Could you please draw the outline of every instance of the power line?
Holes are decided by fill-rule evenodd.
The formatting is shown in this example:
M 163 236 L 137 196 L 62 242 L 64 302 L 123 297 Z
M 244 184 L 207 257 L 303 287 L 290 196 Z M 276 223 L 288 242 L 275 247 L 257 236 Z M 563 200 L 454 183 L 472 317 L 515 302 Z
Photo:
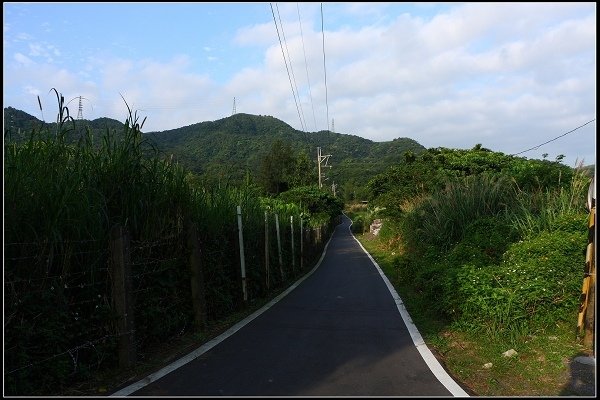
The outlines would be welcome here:
M 155 110 L 170 110 L 193 109 L 206 109 L 206 104 L 186 104 L 184 105 L 166 105 L 162 106 L 158 105 L 158 106 L 153 105 L 147 106 L 142 105 L 136 110 L 145 112 Z
M 517 153 L 511 154 L 512 155 L 518 155 L 526 152 L 532 150 L 537 149 L 542 146 L 558 139 L 561 137 L 565 136 L 585 126 L 594 121 L 596 120 L 594 119 L 593 119 L 576 128 L 557 137 L 548 141 L 528 149 Z
M 313 100 L 312 95 L 308 68 L 305 50 L 301 20 L 299 8 L 299 6 L 297 2 L 297 7 L 299 22 L 301 37 L 304 57 L 308 84 L 310 99 L 312 108 L 313 118 L 315 129 L 316 132 L 317 130 L 316 119 Z
M 303 121 L 306 128 L 306 123 L 300 99 L 300 94 L 297 85 L 293 69 L 293 65 L 287 43 L 282 21 L 280 15 L 277 3 L 275 2 L 278 15 L 280 27 L 282 32 L 283 40 L 288 57 L 292 78 L 298 99 L 298 102 Z
M 285 56 L 281 39 L 275 16 L 272 5 L 272 3 L 270 3 L 270 5 L 277 33 L 285 64 L 292 92 L 296 106 L 298 114 L 303 130 L 305 130 L 304 127 L 303 122 L 298 105 L 291 78 L 290 73 Z
M 323 60 L 325 79 L 326 99 L 327 119 L 328 129 L 329 131 L 329 118 L 328 101 L 327 92 L 328 94 L 327 87 L 326 69 L 325 54 L 325 46 L 323 22 L 323 11 L 322 2 L 321 5 L 321 13 L 322 27 L 323 47 Z

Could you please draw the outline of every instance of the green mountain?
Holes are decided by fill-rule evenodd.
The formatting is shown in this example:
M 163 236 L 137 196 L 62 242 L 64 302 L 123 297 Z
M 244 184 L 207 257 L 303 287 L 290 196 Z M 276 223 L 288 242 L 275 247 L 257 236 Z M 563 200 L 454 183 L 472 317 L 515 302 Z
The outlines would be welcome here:
M 240 113 L 215 121 L 208 121 L 170 130 L 144 133 L 145 137 L 154 144 L 163 155 L 170 157 L 198 175 L 228 180 L 233 183 L 243 182 L 247 176 L 254 177 L 258 176 L 262 159 L 270 153 L 274 141 L 280 140 L 291 147 L 296 156 L 303 150 L 312 161 L 316 171 L 317 148 L 321 147 L 322 155 L 331 155 L 327 163 L 333 167 L 323 171 L 328 179 L 323 183 L 328 186 L 335 182 L 340 187 L 347 185 L 346 190 L 352 190 L 352 187 L 364 187 L 372 177 L 384 171 L 391 165 L 401 162 L 406 151 L 418 154 L 426 150 L 421 144 L 409 138 L 400 138 L 385 142 L 375 142 L 358 136 L 327 131 L 311 132 L 298 131 L 282 121 L 271 116 L 253 115 Z M 22 132 L 29 132 L 32 127 L 44 124 L 36 118 L 22 111 L 9 107 L 4 109 L 5 138 L 7 130 L 15 132 L 20 128 Z M 108 129 L 122 131 L 123 123 L 109 118 L 100 118 L 92 121 L 85 120 L 75 121 L 77 127 L 88 126 L 95 137 L 99 137 Z M 56 122 L 46 124 L 51 129 L 55 129 Z M 318 179 L 315 174 L 315 184 Z
M 33 129 L 46 128 L 53 133 L 56 129 L 55 115 L 52 115 L 52 122 L 45 122 L 27 113 L 12 107 L 4 108 L 4 129 L 5 139 L 12 140 L 24 140 Z M 77 120 L 66 122 L 65 126 L 70 130 L 71 138 L 74 139 L 78 138 L 81 133 L 85 131 L 84 127 L 89 128 L 93 136 L 99 138 L 105 133 L 107 129 L 121 133 L 125 124 L 113 119 L 103 117 L 93 120 Z
M 329 185 L 333 182 L 340 185 L 351 181 L 360 186 L 364 185 L 375 175 L 383 171 L 389 166 L 403 161 L 403 152 L 410 151 L 417 155 L 426 149 L 417 142 L 408 138 L 401 138 L 386 142 L 375 142 L 358 136 L 327 131 L 311 132 L 298 131 L 286 123 L 271 116 L 261 116 L 240 113 L 218 120 L 199 123 L 176 129 L 159 132 L 152 132 L 145 134 L 154 141 L 160 149 L 193 171 L 199 174 L 212 174 L 231 178 L 235 181 L 244 179 L 247 171 L 254 176 L 258 173 L 261 161 L 270 151 L 274 142 L 280 140 L 290 146 L 296 154 L 303 150 L 317 166 L 317 148 L 321 147 L 322 155 L 331 155 L 327 163 L 333 167 L 325 171 Z

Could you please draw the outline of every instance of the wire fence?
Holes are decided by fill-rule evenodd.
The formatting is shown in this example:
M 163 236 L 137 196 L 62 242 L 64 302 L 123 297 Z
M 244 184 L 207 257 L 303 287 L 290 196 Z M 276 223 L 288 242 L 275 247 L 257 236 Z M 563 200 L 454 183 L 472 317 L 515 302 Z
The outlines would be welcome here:
M 46 395 L 58 393 L 62 387 L 90 378 L 96 373 L 123 365 L 123 348 L 132 355 L 130 366 L 135 365 L 137 354 L 142 354 L 150 347 L 198 328 L 197 313 L 197 295 L 193 291 L 194 272 L 188 230 L 181 230 L 151 241 L 130 240 L 125 248 L 127 291 L 121 295 L 115 285 L 121 272 L 111 240 L 88 240 L 52 242 L 44 239 L 36 242 L 4 243 L 5 261 L 4 284 L 5 390 L 8 395 Z M 234 223 L 222 225 L 222 235 L 215 236 L 198 231 L 198 240 L 202 278 L 203 319 L 210 321 L 222 319 L 248 306 L 248 300 L 267 298 L 288 285 L 315 264 L 333 225 L 314 229 L 291 225 L 289 219 L 281 218 L 278 230 L 271 215 L 267 226 L 248 227 L 249 234 L 244 237 L 248 298 L 244 300 L 240 275 L 240 248 Z M 124 295 L 130 307 L 129 325 L 122 324 L 126 311 L 116 299 Z

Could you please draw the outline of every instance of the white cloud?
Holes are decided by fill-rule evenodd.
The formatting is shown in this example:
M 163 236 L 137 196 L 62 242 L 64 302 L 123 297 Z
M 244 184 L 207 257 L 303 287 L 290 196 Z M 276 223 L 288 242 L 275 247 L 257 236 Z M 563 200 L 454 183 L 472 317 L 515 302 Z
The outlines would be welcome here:
M 427 147 L 471 148 L 478 142 L 491 149 L 508 153 L 517 152 L 555 137 L 595 117 L 596 66 L 595 61 L 596 27 L 595 6 L 565 3 L 471 3 L 454 5 L 445 12 L 427 19 L 405 13 L 393 19 L 385 15 L 389 4 L 344 4 L 346 19 L 353 13 L 378 17 L 370 24 L 353 29 L 350 23 L 335 31 L 325 26 L 327 94 L 323 66 L 323 43 L 318 5 L 302 4 L 302 38 L 299 33 L 297 4 L 279 4 L 294 75 L 307 130 L 324 130 L 334 118 L 336 131 L 361 136 L 380 141 L 409 136 Z M 198 68 L 192 56 L 172 56 L 168 60 L 117 58 L 98 52 L 79 69 L 63 70 L 40 63 L 42 59 L 62 56 L 57 46 L 31 42 L 31 36 L 23 35 L 20 40 L 29 40 L 30 48 L 14 54 L 13 59 L 19 67 L 8 66 L 15 86 L 47 89 L 54 87 L 72 96 L 81 95 L 85 88 L 97 114 L 122 120 L 127 111 L 119 92 L 134 109 L 142 109 L 148 117 L 144 130 L 164 130 L 228 116 L 235 96 L 238 112 L 276 116 L 299 130 L 301 125 L 273 20 L 239 29 L 233 43 L 263 53 L 262 61 L 235 73 L 221 86 Z M 543 148 L 537 154 L 559 152 L 572 142 L 574 153 L 594 154 L 593 146 L 581 144 L 579 136 L 573 135 L 560 146 Z M 210 46 L 203 46 L 196 63 L 217 60 Z M 219 62 L 238 56 L 225 54 L 225 48 L 219 48 Z M 311 105 L 306 68 L 310 74 Z M 312 116 L 313 105 L 316 113 L 316 128 Z
M 24 89 L 25 92 L 33 96 L 37 96 L 41 94 L 41 91 L 37 88 L 30 86 L 25 86 Z
M 270 22 L 241 28 L 238 30 L 234 39 L 234 43 L 241 45 L 254 45 L 258 46 L 269 45 L 276 41 L 277 41 L 277 32 L 274 23 Z
M 43 52 L 42 45 L 37 43 L 30 43 L 29 46 L 29 55 L 33 57 L 36 57 L 42 55 Z
M 34 38 L 30 35 L 26 33 L 20 33 L 15 36 L 15 41 L 28 41 L 33 39 Z
M 15 53 L 13 57 L 15 61 L 16 61 L 20 64 L 22 64 L 26 66 L 32 65 L 33 63 L 33 61 L 31 59 L 24 55 L 20 53 Z

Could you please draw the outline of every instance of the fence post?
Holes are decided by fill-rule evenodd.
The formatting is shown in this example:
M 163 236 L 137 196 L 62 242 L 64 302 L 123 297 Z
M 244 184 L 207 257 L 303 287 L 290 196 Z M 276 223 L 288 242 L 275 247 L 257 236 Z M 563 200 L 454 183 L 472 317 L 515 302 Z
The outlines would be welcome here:
M 302 272 L 303 268 L 303 255 L 304 257 L 303 250 L 303 239 L 304 235 L 303 224 L 303 220 L 304 219 L 300 218 L 300 269 Z
M 237 206 L 237 213 L 238 231 L 238 235 L 240 251 L 240 255 L 241 275 L 242 283 L 243 299 L 245 303 L 247 300 L 246 279 L 245 260 L 243 240 L 242 223 L 241 206 Z
M 275 219 L 277 236 L 278 250 L 279 262 L 281 277 L 282 281 L 285 281 L 285 275 L 283 269 L 282 253 L 281 244 L 280 232 L 278 214 L 275 214 Z
M 578 330 L 584 332 L 583 342 L 585 346 L 592 347 L 594 354 L 596 353 L 594 336 L 595 328 L 595 300 L 596 278 L 595 231 L 596 212 L 595 197 L 595 193 L 591 193 L 592 188 L 590 185 L 590 193 L 588 193 L 588 207 L 590 211 L 588 219 L 588 244 L 586 250 L 586 256 L 582 292 L 580 296 L 580 305 L 577 324 Z M 591 184 L 594 185 L 594 180 Z
M 192 302 L 194 313 L 194 321 L 198 329 L 203 329 L 206 325 L 207 320 L 206 309 L 206 298 L 203 272 L 201 262 L 201 250 L 198 235 L 197 227 L 195 223 L 188 221 L 188 247 L 190 254 L 189 258 L 191 277 L 191 286 Z
M 134 320 L 133 305 L 131 299 L 130 247 L 129 234 L 121 225 L 116 225 L 111 230 L 111 235 L 110 248 L 112 259 L 111 271 L 112 281 L 112 301 L 118 318 L 117 323 L 119 367 L 123 368 L 128 368 L 134 365 L 136 361 L 135 339 L 134 332 Z
M 270 283 L 270 279 L 269 274 L 270 274 L 269 267 L 269 245 L 268 224 L 268 213 L 269 212 L 265 211 L 265 270 L 266 274 L 265 279 L 267 291 L 269 290 Z
M 294 274 L 295 272 L 295 252 L 294 239 L 293 220 L 293 216 L 290 216 L 290 220 L 291 240 L 292 260 L 292 270 Z

